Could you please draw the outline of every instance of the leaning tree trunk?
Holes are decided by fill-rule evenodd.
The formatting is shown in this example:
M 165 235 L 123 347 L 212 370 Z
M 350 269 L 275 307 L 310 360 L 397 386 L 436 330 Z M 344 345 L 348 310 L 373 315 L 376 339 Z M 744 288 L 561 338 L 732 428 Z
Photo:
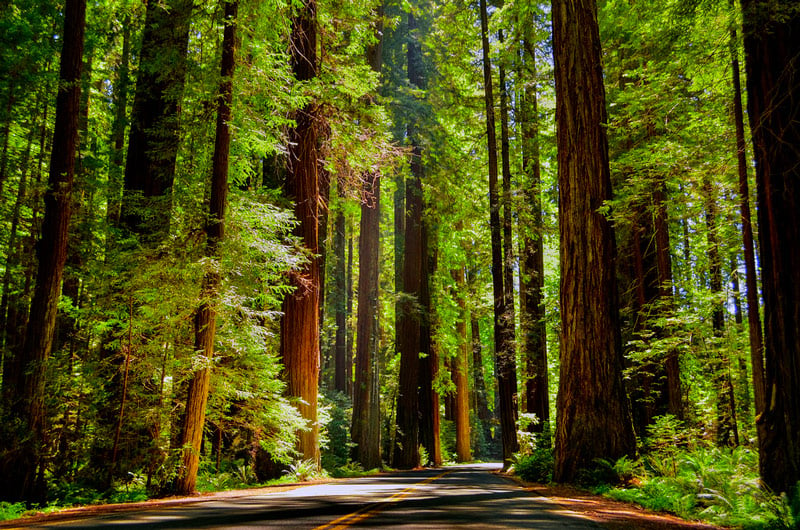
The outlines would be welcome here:
M 765 484 L 776 492 L 789 492 L 796 488 L 800 474 L 800 394 L 797 390 L 800 374 L 800 254 L 800 179 L 800 86 L 797 73 L 800 68 L 800 13 L 795 2 L 768 2 L 764 0 L 742 0 L 748 95 L 748 111 L 755 153 L 759 235 L 764 306 L 765 408 L 759 418 L 760 472 Z
M 284 376 L 287 383 L 286 394 L 297 399 L 296 406 L 308 424 L 308 430 L 298 432 L 298 450 L 303 458 L 320 464 L 319 440 L 319 427 L 317 419 L 318 383 L 320 361 L 319 338 L 319 307 L 320 275 L 318 253 L 319 180 L 318 175 L 318 138 L 315 120 L 318 110 L 315 103 L 309 102 L 296 116 L 296 126 L 291 130 L 289 147 L 290 171 L 286 189 L 295 202 L 295 216 L 299 222 L 296 232 L 310 254 L 308 261 L 301 270 L 294 273 L 290 280 L 296 291 L 286 297 L 283 304 L 284 315 L 281 322 L 281 355 L 284 366 Z M 296 80 L 302 82 L 311 80 L 317 76 L 317 41 L 316 0 L 306 0 L 292 21 L 292 66 Z
M 596 4 L 594 0 L 553 0 L 553 39 L 555 66 L 559 196 L 560 254 L 561 365 L 558 397 L 554 480 L 561 482 L 574 480 L 580 469 L 591 467 L 596 458 L 614 459 L 635 453 L 635 439 L 622 377 L 623 364 L 618 313 L 618 298 L 615 271 L 615 245 L 613 228 L 601 209 L 612 196 L 605 125 L 607 121 Z
M 45 386 L 46 364 L 52 347 L 62 280 L 66 259 L 76 154 L 78 143 L 78 121 L 80 109 L 81 78 L 86 12 L 86 0 L 67 0 L 64 10 L 65 17 L 59 79 L 60 85 L 56 100 L 56 115 L 47 191 L 45 195 L 45 213 L 37 252 L 39 260 L 37 278 L 24 342 L 13 364 L 18 369 L 4 385 L 10 385 L 6 406 L 11 418 L 2 429 L 14 425 L 16 442 L 12 447 L 4 447 L 0 460 L 0 474 L 3 478 L 0 488 L 0 500 L 44 501 L 46 485 L 44 481 L 45 411 Z
M 183 452 L 176 487 L 177 493 L 189 494 L 195 491 L 199 462 L 199 457 L 205 421 L 206 407 L 210 384 L 211 368 L 213 360 L 217 310 L 221 277 L 215 266 L 205 273 L 201 291 L 202 301 L 194 316 L 195 350 L 202 353 L 203 363 L 193 374 L 189 384 L 186 406 L 181 430 L 180 445 Z M 208 222 L 205 228 L 207 238 L 205 255 L 212 260 L 218 258 L 218 248 L 224 237 L 224 227 L 228 185 L 229 156 L 231 139 L 230 127 L 236 47 L 235 29 L 238 7 L 238 0 L 225 2 L 221 66 L 221 81 L 219 89 L 215 144 L 212 162 L 212 175 Z
M 495 126 L 493 89 L 489 51 L 487 1 L 481 0 L 480 8 L 483 60 L 484 93 L 487 129 L 488 155 L 491 246 L 492 256 L 492 275 L 494 306 L 494 339 L 497 371 L 504 467 L 510 465 L 512 456 L 518 449 L 516 434 L 516 406 L 515 402 L 516 384 L 515 363 L 511 341 L 513 329 L 513 322 L 509 322 L 504 287 L 502 241 L 499 195 L 497 185 L 498 176 L 496 131 Z

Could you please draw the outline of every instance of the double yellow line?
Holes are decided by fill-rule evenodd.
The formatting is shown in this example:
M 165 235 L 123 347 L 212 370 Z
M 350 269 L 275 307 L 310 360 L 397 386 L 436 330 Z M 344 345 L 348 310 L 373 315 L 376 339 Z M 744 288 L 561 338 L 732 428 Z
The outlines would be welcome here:
M 389 505 L 398 501 L 414 492 L 418 487 L 428 484 L 452 472 L 452 470 L 450 470 L 415 484 L 404 489 L 385 500 L 377 503 L 368 505 L 356 511 L 338 518 L 324 525 L 316 527 L 314 530 L 342 530 L 374 515 L 384 509 Z

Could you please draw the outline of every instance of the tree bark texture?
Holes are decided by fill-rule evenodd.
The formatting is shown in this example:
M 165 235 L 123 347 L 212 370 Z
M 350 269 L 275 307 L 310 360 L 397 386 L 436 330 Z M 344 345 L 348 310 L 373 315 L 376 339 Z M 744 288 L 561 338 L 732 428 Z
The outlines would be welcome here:
M 430 234 L 431 230 L 427 222 L 423 221 L 422 238 L 422 277 L 420 283 L 419 305 L 422 311 L 420 322 L 420 360 L 419 387 L 420 445 L 426 450 L 432 465 L 439 467 L 442 463 L 440 436 L 440 420 L 439 415 L 440 403 L 439 396 L 434 387 L 434 383 L 437 379 L 439 366 L 439 357 L 432 335 L 432 319 L 433 313 L 431 304 L 430 281 L 435 273 L 436 265 L 436 250 L 431 251 Z
M 137 82 L 132 111 L 128 150 L 124 178 L 124 193 L 121 218 L 126 228 L 143 237 L 145 242 L 158 243 L 168 234 L 171 214 L 171 191 L 175 175 L 177 155 L 180 138 L 179 117 L 180 102 L 187 70 L 187 50 L 193 2 L 189 0 L 167 0 L 166 3 L 148 1 L 137 78 Z
M 361 464 L 365 470 L 381 467 L 381 431 L 379 377 L 379 302 L 380 246 L 380 196 L 381 174 L 365 174 L 364 195 L 362 199 L 359 238 L 359 261 L 356 352 L 353 386 L 353 418 L 350 436 L 356 445 L 353 449 L 353 459 Z M 383 24 L 384 4 L 379 4 L 373 25 L 377 42 L 367 49 L 366 58 L 372 70 L 380 75 L 382 64 Z
M 760 472 L 765 484 L 776 492 L 789 492 L 796 488 L 800 477 L 800 393 L 796 390 L 800 377 L 800 252 L 800 177 L 800 88 L 800 12 L 796 1 L 769 2 L 762 0 L 742 0 L 749 117 L 755 154 L 759 233 L 764 309 L 765 407 L 759 417 L 760 455 Z
M 347 392 L 346 362 L 347 344 L 347 302 L 346 247 L 346 224 L 343 212 L 341 209 L 336 212 L 334 224 L 334 264 L 333 268 L 334 292 L 333 302 L 335 317 L 334 372 L 334 389 L 343 393 Z M 340 188 L 339 196 L 343 199 L 343 194 Z M 344 184 L 340 180 L 340 187 Z
M 740 65 L 738 60 L 737 31 L 732 24 L 731 35 L 731 55 L 732 83 L 734 95 L 733 104 L 736 139 L 739 197 L 742 228 L 742 237 L 745 268 L 745 280 L 751 363 L 756 417 L 760 415 L 766 408 L 766 397 L 763 351 L 763 336 L 759 306 L 758 280 L 756 266 L 752 220 L 750 205 L 750 195 L 742 97 Z M 731 5 L 735 7 L 732 0 Z
M 469 363 L 470 345 L 467 332 L 467 322 L 469 318 L 465 294 L 466 288 L 465 270 L 461 269 L 452 269 L 451 273 L 456 285 L 456 292 L 459 314 L 456 324 L 456 332 L 459 342 L 452 364 L 452 377 L 456 388 L 454 403 L 454 419 L 456 427 L 456 457 L 458 462 L 467 462 L 472 459 L 470 441 L 469 370 Z
M 295 216 L 299 223 L 296 232 L 310 254 L 308 262 L 290 278 L 295 291 L 284 299 L 281 329 L 281 352 L 288 395 L 297 399 L 296 404 L 302 416 L 308 423 L 308 430 L 299 432 L 298 450 L 304 459 L 320 463 L 319 442 L 319 426 L 317 420 L 318 380 L 320 358 L 319 341 L 319 307 L 320 275 L 318 259 L 318 218 L 319 214 L 318 137 L 315 123 L 317 109 L 312 101 L 295 115 L 296 126 L 290 131 L 289 155 L 290 171 L 286 188 L 287 194 L 295 200 Z M 317 39 L 316 0 L 306 0 L 292 21 L 292 66 L 295 77 L 300 82 L 309 80 L 317 76 Z
M 605 126 L 607 122 L 596 5 L 594 0 L 554 0 L 552 5 L 556 92 L 556 111 L 558 158 L 560 253 L 561 366 L 558 397 L 554 481 L 565 482 L 574 480 L 581 468 L 590 468 L 596 458 L 614 459 L 635 453 L 635 439 L 622 377 L 623 360 L 620 340 L 615 263 L 615 245 L 613 227 L 600 210 L 612 196 Z
M 205 273 L 201 290 L 202 302 L 194 316 L 195 348 L 200 361 L 189 383 L 186 406 L 181 432 L 182 464 L 178 474 L 177 493 L 189 494 L 195 491 L 201 445 L 204 430 L 206 407 L 210 387 L 211 365 L 213 361 L 216 329 L 217 303 L 221 281 L 220 274 L 214 270 Z M 208 223 L 206 227 L 206 256 L 213 259 L 218 257 L 218 247 L 224 237 L 225 215 L 228 187 L 228 176 L 231 135 L 229 123 L 232 117 L 233 81 L 236 51 L 236 22 L 239 0 L 225 1 L 224 13 L 225 25 L 223 34 L 219 96 L 216 125 L 215 146 L 212 161 L 212 173 Z
M 528 216 L 525 229 L 519 228 L 523 240 L 520 261 L 520 324 L 524 350 L 522 354 L 524 361 L 525 405 L 527 413 L 536 415 L 539 421 L 529 428 L 534 432 L 542 432 L 550 421 L 549 404 L 549 378 L 547 360 L 547 343 L 543 294 L 544 284 L 544 265 L 542 208 L 541 195 L 541 174 L 539 142 L 538 100 L 536 84 L 529 81 L 520 95 L 520 116 L 522 131 L 522 161 L 525 180 L 524 191 Z M 527 34 L 523 44 L 523 70 L 529 79 L 536 79 L 536 70 L 533 39 Z M 548 446 L 551 442 L 549 438 L 539 440 Z
M 498 180 L 497 147 L 492 76 L 488 32 L 488 18 L 486 0 L 481 0 L 480 4 L 483 62 L 484 92 L 487 129 L 491 245 L 492 257 L 492 274 L 494 309 L 494 340 L 497 371 L 504 467 L 510 465 L 512 456 L 518 449 L 516 434 L 516 405 L 515 401 L 516 389 L 515 362 L 512 353 L 509 328 L 513 329 L 513 322 L 508 321 L 503 275 L 502 226 L 500 216 L 500 205 L 497 180 Z
M 360 463 L 364 469 L 372 469 L 381 466 L 380 422 L 378 396 L 377 364 L 378 360 L 378 304 L 380 229 L 380 175 L 369 175 L 365 188 L 366 193 L 361 208 L 359 251 L 358 304 L 355 373 L 353 396 L 353 422 L 351 432 L 353 441 L 356 445 L 353 449 L 354 460 Z
M 38 272 L 24 342 L 14 361 L 15 370 L 11 379 L 3 382 L 9 387 L 7 409 L 13 419 L 5 428 L 14 428 L 18 445 L 4 448 L 0 465 L 0 500 L 43 500 L 45 492 L 43 451 L 45 443 L 45 383 L 46 365 L 52 346 L 64 267 L 66 260 L 76 154 L 78 145 L 78 121 L 80 110 L 81 79 L 86 13 L 86 0 L 67 0 L 64 10 L 65 17 L 59 79 L 60 84 L 56 99 L 56 114 L 47 190 L 44 197 L 45 211 L 38 249 Z
M 400 353 L 399 391 L 396 416 L 397 438 L 393 466 L 405 469 L 416 467 L 419 463 L 419 386 L 421 321 L 420 296 L 423 263 L 422 230 L 423 197 L 422 180 L 424 171 L 422 163 L 422 150 L 418 137 L 418 127 L 413 118 L 407 126 L 407 133 L 411 146 L 410 168 L 411 176 L 406 179 L 403 250 L 402 293 L 399 305 L 397 347 Z M 416 35 L 418 25 L 414 15 L 409 13 L 408 18 L 409 41 L 407 47 L 408 78 L 411 85 L 420 89 L 425 88 L 421 46 Z

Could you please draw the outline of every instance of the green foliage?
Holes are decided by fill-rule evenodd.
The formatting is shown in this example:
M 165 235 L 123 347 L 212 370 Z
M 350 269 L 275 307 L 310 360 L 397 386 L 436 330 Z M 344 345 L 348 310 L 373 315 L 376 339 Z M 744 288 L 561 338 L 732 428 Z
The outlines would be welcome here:
M 649 509 L 672 512 L 684 518 L 699 519 L 722 525 L 756 529 L 767 528 L 793 528 L 798 522 L 787 498 L 775 496 L 767 492 L 760 486 L 757 472 L 758 458 L 755 452 L 746 448 L 740 447 L 735 449 L 701 448 L 690 451 L 674 451 L 675 468 L 667 467 L 668 475 L 660 475 L 650 466 L 634 466 L 636 476 L 632 482 L 639 482 L 633 487 L 612 489 L 606 494 L 615 499 L 635 502 Z
M 549 483 L 552 479 L 554 464 L 554 460 L 552 448 L 539 448 L 534 450 L 529 454 L 522 454 L 518 453 L 514 455 L 513 469 L 515 474 L 527 481 L 539 483 Z
M 442 418 L 440 421 L 440 447 L 442 455 L 442 459 L 444 463 L 455 462 L 456 458 L 456 427 L 455 422 Z
M 313 460 L 298 460 L 288 466 L 288 469 L 284 471 L 284 476 L 291 482 L 303 482 L 314 479 L 327 477 L 327 473 L 320 471 L 316 464 Z
M 350 427 L 352 420 L 352 405 L 347 395 L 340 392 L 331 391 L 320 395 L 318 405 L 318 420 L 321 426 L 320 433 L 321 460 L 323 469 L 329 472 L 342 468 L 350 462 L 350 451 L 353 444 L 350 441 Z
M 207 468 L 202 470 L 198 475 L 197 489 L 204 492 L 221 491 L 251 487 L 257 484 L 258 480 L 252 467 L 242 459 L 240 459 L 226 463 L 224 470 L 218 472 L 214 469 Z
M 0 521 L 15 519 L 21 517 L 22 515 L 27 509 L 26 505 L 23 503 L 11 503 L 3 501 L 0 501 Z
M 329 471 L 330 476 L 337 478 L 345 478 L 365 476 L 370 474 L 375 470 L 369 471 L 365 471 L 361 465 L 356 462 L 349 461 L 344 464 L 334 469 Z
M 523 455 L 532 454 L 537 448 L 551 446 L 550 442 L 551 432 L 549 423 L 545 423 L 541 433 L 530 430 L 531 425 L 538 425 L 540 422 L 539 418 L 533 413 L 528 413 L 520 412 L 519 415 L 517 430 L 517 437 L 520 448 L 519 453 Z

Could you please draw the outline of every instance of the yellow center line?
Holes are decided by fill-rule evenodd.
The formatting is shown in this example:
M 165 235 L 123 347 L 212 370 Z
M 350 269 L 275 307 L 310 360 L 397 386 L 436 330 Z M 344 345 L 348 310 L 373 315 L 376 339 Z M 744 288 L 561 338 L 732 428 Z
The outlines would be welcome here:
M 432 482 L 452 472 L 452 469 L 408 487 L 396 493 L 387 499 L 379 502 L 368 505 L 356 511 L 338 518 L 326 524 L 317 527 L 313 530 L 343 530 L 358 522 L 374 515 L 392 503 L 396 502 L 412 493 L 419 487 Z

